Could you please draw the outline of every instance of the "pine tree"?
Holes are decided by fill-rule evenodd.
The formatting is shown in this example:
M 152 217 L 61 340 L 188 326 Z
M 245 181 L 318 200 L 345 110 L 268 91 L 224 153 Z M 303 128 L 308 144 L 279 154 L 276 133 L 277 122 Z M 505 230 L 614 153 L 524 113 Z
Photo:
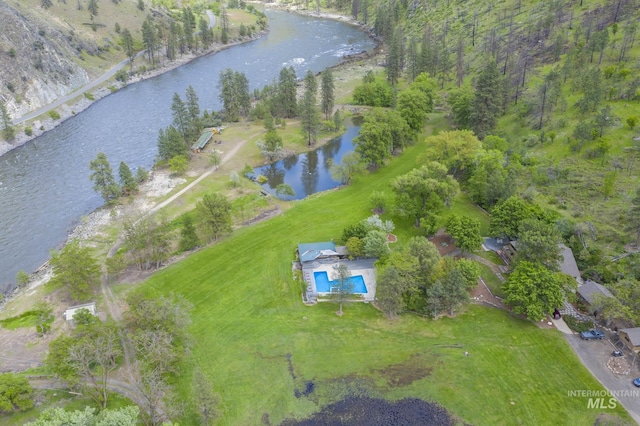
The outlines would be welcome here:
M 278 114 L 276 114 L 282 118 L 289 118 L 297 116 L 297 106 L 296 93 L 297 77 L 293 67 L 288 67 L 281 70 L 279 75 L 278 90 L 277 98 Z
M 327 121 L 332 114 L 335 100 L 334 91 L 335 87 L 334 82 L 333 75 L 330 69 L 326 69 L 322 74 L 321 85 L 321 109 L 324 114 Z
M 15 136 L 15 130 L 12 125 L 12 121 L 7 109 L 5 103 L 0 103 L 0 122 L 2 125 L 2 137 L 7 141 L 11 141 Z
M 111 167 L 107 159 L 106 154 L 100 152 L 95 159 L 91 161 L 89 167 L 92 172 L 90 178 L 94 184 L 94 190 L 100 193 L 104 200 L 108 202 L 118 197 L 120 194 L 119 188 L 115 181 Z
M 178 93 L 174 93 L 172 100 L 171 108 L 173 120 L 173 124 L 176 128 L 182 135 L 183 139 L 187 140 L 188 135 L 189 123 L 189 118 L 188 111 L 186 106 L 180 97 Z
M 502 80 L 495 61 L 492 58 L 478 76 L 475 86 L 474 96 L 470 118 L 470 126 L 477 136 L 481 139 L 492 132 L 496 126 L 498 117 L 502 110 L 502 103 L 503 99 L 502 92 Z
M 121 162 L 118 169 L 119 177 L 120 182 L 123 194 L 128 195 L 136 192 L 138 188 L 138 184 L 129 167 L 125 162 Z
M 313 72 L 309 70 L 306 75 L 304 80 L 305 90 L 303 98 L 301 102 L 301 125 L 309 146 L 315 143 L 320 123 L 319 113 L 316 106 L 317 90 L 317 82 Z

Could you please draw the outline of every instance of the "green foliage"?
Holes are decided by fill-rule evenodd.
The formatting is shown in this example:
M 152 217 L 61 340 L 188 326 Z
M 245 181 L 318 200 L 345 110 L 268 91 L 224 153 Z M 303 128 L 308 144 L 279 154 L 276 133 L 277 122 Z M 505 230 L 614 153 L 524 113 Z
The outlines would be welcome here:
M 58 252 L 53 252 L 50 263 L 53 268 L 53 276 L 50 281 L 51 285 L 56 286 L 65 287 L 70 293 L 72 299 L 79 301 L 86 300 L 91 297 L 93 291 L 100 283 L 100 268 L 98 263 L 92 255 L 90 248 L 81 246 L 77 240 L 73 240 L 65 245 L 63 249 Z
M 364 256 L 364 244 L 362 239 L 354 236 L 349 238 L 348 239 L 345 244 L 350 257 L 360 257 Z
M 182 156 L 186 157 L 188 154 L 188 148 L 183 137 L 177 128 L 173 126 L 169 126 L 165 130 L 161 129 L 159 130 L 158 143 L 158 158 L 163 161 L 168 161 L 172 158 L 178 156 Z
M 333 179 L 345 185 L 349 185 L 352 179 L 356 176 L 363 174 L 365 171 L 365 166 L 360 155 L 356 152 L 350 152 L 343 156 L 340 163 L 338 164 L 332 162 L 330 166 L 330 172 Z
M 89 407 L 85 407 L 84 411 L 77 410 L 70 412 L 58 407 L 50 408 L 46 410 L 33 422 L 27 423 L 28 426 L 63 426 L 72 425 L 111 426 L 115 425 L 122 426 L 137 426 L 139 418 L 139 408 L 136 406 L 127 406 L 117 409 L 104 409 L 96 414 L 94 408 Z
M 420 219 L 426 217 L 427 213 L 436 212 L 445 206 L 450 206 L 451 202 L 458 192 L 459 188 L 457 181 L 447 173 L 446 167 L 436 162 L 431 162 L 418 169 L 414 169 L 410 172 L 395 178 L 390 185 L 396 196 L 396 204 L 402 215 L 414 218 L 416 227 L 420 225 Z
M 197 369 L 194 374 L 193 379 L 193 395 L 192 400 L 200 419 L 200 424 L 206 426 L 215 421 L 218 416 L 217 409 L 219 402 L 217 397 L 213 392 L 211 384 L 201 370 Z
M 181 238 L 179 243 L 180 251 L 187 251 L 192 249 L 196 247 L 200 244 L 199 239 L 197 235 L 196 228 L 192 217 L 190 213 L 185 213 L 182 217 L 182 221 Z
M 378 108 L 374 108 L 366 114 L 358 136 L 354 137 L 355 150 L 360 156 L 365 163 L 374 168 L 383 165 L 385 160 L 389 158 L 395 150 L 403 149 L 413 141 L 411 132 L 406 122 L 396 111 L 392 110 L 389 111 Z
M 239 121 L 241 116 L 246 116 L 250 110 L 251 98 L 249 88 L 249 83 L 245 74 L 228 68 L 220 72 L 219 77 L 220 100 L 223 105 L 223 110 L 226 121 L 235 122 Z
M 333 74 L 330 68 L 329 68 L 322 72 L 321 83 L 321 112 L 325 115 L 325 119 L 328 120 L 333 114 L 333 110 L 335 102 L 335 96 L 334 92 L 335 88 Z
M 15 136 L 15 128 L 13 127 L 11 118 L 6 107 L 6 105 L 3 101 L 0 105 L 0 123 L 2 127 L 2 137 L 7 141 L 12 141 Z
M 469 295 L 467 289 L 467 280 L 460 270 L 453 268 L 445 276 L 440 278 L 430 287 L 426 290 L 427 300 L 427 305 L 435 318 L 442 310 L 449 310 L 449 315 L 453 315 L 455 308 L 468 299 Z
M 513 307 L 513 311 L 518 314 L 525 314 L 534 321 L 538 321 L 544 318 L 546 314 L 551 312 L 557 307 L 562 305 L 565 295 L 565 286 L 567 282 L 557 273 L 551 271 L 544 266 L 524 260 L 519 262 L 503 286 L 503 290 L 507 296 L 505 302 Z
M 0 374 L 0 412 L 7 413 L 14 411 L 24 411 L 34 407 L 33 393 L 33 389 L 27 378 L 10 373 Z
M 369 197 L 369 201 L 372 207 L 372 210 L 377 213 L 382 213 L 386 210 L 387 204 L 387 199 L 386 195 L 384 191 L 373 191 Z
M 30 310 L 16 316 L 0 320 L 0 324 L 3 328 L 11 330 L 19 328 L 30 327 L 36 326 L 39 316 L 39 312 L 35 310 Z
M 267 158 L 268 161 L 273 161 L 281 156 L 282 152 L 283 144 L 281 136 L 277 132 L 275 128 L 267 131 L 265 135 L 263 140 L 256 143 L 261 152 L 262 155 Z
M 630 130 L 633 130 L 636 126 L 638 123 L 638 117 L 633 116 L 626 118 L 626 123 Z
M 148 216 L 144 216 L 140 218 L 135 218 L 125 221 L 124 228 L 125 246 L 133 260 L 140 270 L 151 268 L 154 264 L 157 269 L 168 258 L 170 251 L 169 236 L 165 224 L 161 222 L 159 223 L 152 217 Z
M 468 86 L 464 86 L 460 88 L 451 90 L 447 99 L 447 103 L 451 111 L 454 120 L 458 127 L 462 129 L 469 129 L 471 125 L 471 117 L 474 94 L 472 88 Z
M 51 329 L 51 325 L 54 321 L 55 317 L 53 314 L 53 308 L 47 303 L 43 301 L 37 303 L 33 311 L 37 314 L 36 323 L 36 331 L 40 337 L 44 337 L 48 334 Z
M 556 226 L 537 219 L 526 219 L 521 222 L 518 229 L 519 234 L 517 258 L 529 262 L 546 266 L 550 270 L 555 271 L 559 269 L 560 251 L 559 243 L 561 242 L 560 235 Z
M 60 119 L 61 117 L 59 113 L 55 110 L 50 110 L 48 114 L 51 119 L 56 120 Z
M 32 136 L 33 132 L 33 131 L 32 127 L 28 126 L 26 126 L 24 131 L 26 136 Z
M 183 175 L 187 171 L 188 167 L 189 161 L 187 157 L 182 155 L 177 155 L 172 157 L 168 162 L 169 167 L 173 175 Z
M 90 179 L 94 184 L 93 188 L 96 192 L 100 193 L 104 200 L 107 203 L 119 197 L 120 195 L 120 187 L 116 184 L 111 167 L 105 153 L 99 152 L 95 160 L 90 161 L 89 168 L 92 172 L 90 175 Z
M 364 248 L 364 256 L 371 258 L 382 258 L 388 254 L 390 250 L 389 249 L 386 232 L 374 229 L 374 230 L 369 231 L 362 241 Z
M 29 274 L 23 270 L 20 270 L 16 275 L 16 279 L 18 286 L 22 287 L 26 285 L 30 280 L 30 274 Z
M 283 184 L 279 184 L 276 188 L 276 194 L 279 198 L 284 199 L 286 199 L 286 197 L 291 197 L 295 196 L 295 192 L 293 188 L 290 185 L 282 183 Z
M 480 139 L 492 133 L 496 126 L 498 117 L 502 112 L 502 103 L 503 99 L 502 86 L 502 78 L 497 68 L 497 65 L 494 59 L 490 59 L 481 71 L 476 80 L 471 112 L 469 116 L 469 126 Z
M 138 188 L 138 183 L 127 164 L 123 162 L 121 162 L 118 170 L 121 188 L 121 190 L 124 195 L 128 195 L 137 192 Z
M 587 331 L 594 328 L 594 323 L 591 321 L 581 321 L 574 317 L 570 315 L 564 315 L 563 319 L 572 331 L 579 333 L 585 331 Z
M 427 137 L 427 143 L 430 147 L 429 152 L 429 156 L 431 160 L 439 162 L 447 167 L 448 171 L 453 175 L 468 168 L 475 160 L 482 148 L 482 144 L 472 132 L 467 130 L 457 130 L 455 131 L 445 131 L 433 136 Z
M 430 110 L 427 95 L 423 92 L 417 89 L 408 89 L 398 93 L 396 108 L 411 130 L 415 132 L 419 132 L 423 129 L 427 114 L 432 111 Z
M 389 107 L 392 105 L 394 96 L 393 87 L 385 81 L 378 80 L 370 83 L 365 83 L 356 87 L 353 92 L 353 103 L 357 105 L 365 105 L 375 107 Z
M 218 193 L 211 193 L 203 196 L 202 200 L 198 201 L 196 208 L 197 213 L 200 219 L 205 226 L 209 234 L 216 240 L 220 234 L 231 232 L 231 204 L 225 195 Z
M 457 247 L 461 249 L 463 253 L 473 251 L 479 248 L 482 243 L 483 239 L 480 233 L 480 222 L 476 219 L 465 216 L 456 215 L 454 214 L 449 217 L 446 223 L 446 230 L 454 239 Z

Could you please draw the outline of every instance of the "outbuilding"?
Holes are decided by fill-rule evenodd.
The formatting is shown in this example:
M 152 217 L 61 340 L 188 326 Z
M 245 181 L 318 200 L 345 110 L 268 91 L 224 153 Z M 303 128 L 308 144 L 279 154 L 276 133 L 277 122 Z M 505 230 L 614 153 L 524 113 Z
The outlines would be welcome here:
M 90 313 L 95 316 L 96 314 L 96 306 L 95 302 L 92 302 L 84 304 L 70 307 L 64 312 L 64 316 L 66 321 L 71 321 L 77 312 L 82 309 L 86 309 Z
M 640 327 L 633 328 L 627 328 L 618 330 L 619 337 L 631 350 L 637 353 L 640 352 Z

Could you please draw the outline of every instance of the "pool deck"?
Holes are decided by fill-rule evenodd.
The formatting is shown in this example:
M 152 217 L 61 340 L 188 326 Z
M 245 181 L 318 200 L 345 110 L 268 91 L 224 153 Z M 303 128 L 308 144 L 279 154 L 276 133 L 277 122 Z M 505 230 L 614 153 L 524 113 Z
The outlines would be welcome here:
M 374 264 L 375 259 L 362 259 L 353 261 L 314 262 L 312 265 L 306 265 L 303 269 L 303 277 L 307 285 L 307 290 L 308 296 L 316 295 L 321 297 L 330 295 L 332 293 L 317 292 L 314 274 L 316 272 L 327 272 L 329 279 L 334 281 L 335 275 L 334 265 L 341 263 L 347 264 L 351 276 L 362 275 L 368 292 L 366 293 L 353 293 L 364 297 L 355 301 L 365 301 L 369 302 L 375 300 L 376 288 L 376 280 Z

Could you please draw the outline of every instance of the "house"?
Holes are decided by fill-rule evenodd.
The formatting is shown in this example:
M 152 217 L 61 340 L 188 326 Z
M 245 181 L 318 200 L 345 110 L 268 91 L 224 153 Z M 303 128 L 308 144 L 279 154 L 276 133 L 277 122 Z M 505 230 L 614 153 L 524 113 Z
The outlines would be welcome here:
M 619 337 L 631 350 L 637 353 L 640 352 L 640 327 L 633 328 L 627 328 L 618 330 Z
M 600 284 L 590 280 L 587 280 L 586 282 L 578 287 L 577 292 L 578 297 L 587 307 L 592 305 L 595 301 L 597 296 L 595 295 L 600 295 L 604 297 L 614 297 L 613 295 L 607 288 Z
M 95 316 L 96 314 L 96 307 L 95 302 L 90 302 L 92 303 L 88 303 L 71 307 L 67 309 L 64 313 L 65 320 L 67 321 L 71 321 L 75 315 L 79 310 L 84 309 L 88 310 L 91 314 Z
M 298 245 L 298 255 L 301 265 L 312 262 L 330 259 L 336 260 L 346 256 L 346 247 L 342 246 L 337 247 L 334 242 L 318 242 L 316 243 L 306 243 Z
M 563 244 L 559 244 L 560 252 L 562 258 L 559 263 L 560 269 L 561 272 L 574 278 L 580 283 L 581 275 L 576 262 L 575 258 L 571 249 Z

